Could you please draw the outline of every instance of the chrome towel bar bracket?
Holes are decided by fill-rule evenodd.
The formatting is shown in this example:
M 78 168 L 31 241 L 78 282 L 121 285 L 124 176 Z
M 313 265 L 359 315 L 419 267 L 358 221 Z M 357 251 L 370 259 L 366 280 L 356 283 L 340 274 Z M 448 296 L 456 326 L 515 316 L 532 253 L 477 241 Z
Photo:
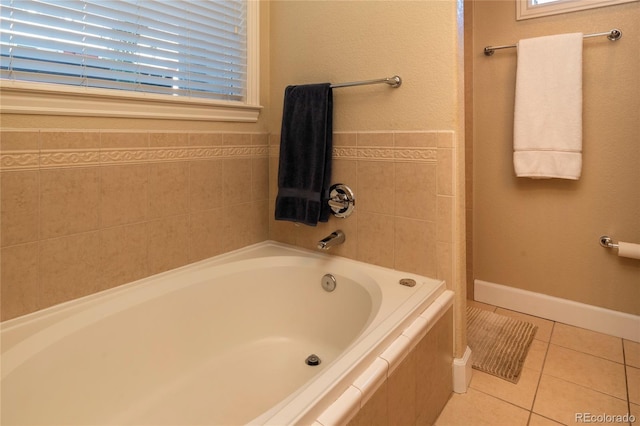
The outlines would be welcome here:
M 614 243 L 613 242 L 611 238 L 611 237 L 605 235 L 600 237 L 600 245 L 606 248 L 616 248 L 616 250 L 619 246 L 618 244 Z

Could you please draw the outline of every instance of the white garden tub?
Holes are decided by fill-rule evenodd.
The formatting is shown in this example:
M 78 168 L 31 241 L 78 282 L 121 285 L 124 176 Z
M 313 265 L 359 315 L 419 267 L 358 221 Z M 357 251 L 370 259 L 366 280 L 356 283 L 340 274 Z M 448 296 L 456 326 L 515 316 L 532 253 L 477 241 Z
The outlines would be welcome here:
M 341 396 L 394 340 L 445 291 L 444 282 L 271 242 L 265 242 L 2 323 L 1 424 L 100 425 L 216 425 L 313 423 L 337 398 Z M 326 292 L 321 285 L 321 278 L 328 273 L 334 275 L 338 284 L 334 292 Z M 308 366 L 304 360 L 313 353 L 322 360 L 318 366 Z M 403 277 L 417 281 L 415 288 L 398 284 Z M 439 312 L 446 306 L 434 303 Z

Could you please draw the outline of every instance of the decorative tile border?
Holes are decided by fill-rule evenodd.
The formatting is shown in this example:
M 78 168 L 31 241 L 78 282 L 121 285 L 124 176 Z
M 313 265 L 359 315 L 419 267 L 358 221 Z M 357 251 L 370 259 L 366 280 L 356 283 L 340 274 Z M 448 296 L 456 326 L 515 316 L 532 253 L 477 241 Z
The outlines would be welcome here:
M 395 162 L 399 161 L 414 162 L 437 162 L 437 148 L 414 148 L 392 147 L 341 147 L 333 147 L 333 159 L 363 160 L 382 161 L 390 161 Z M 269 155 L 275 157 L 279 156 L 279 147 L 271 145 Z
M 0 170 L 28 170 L 75 167 L 100 166 L 137 163 L 200 160 L 214 159 L 267 157 L 269 153 L 269 147 L 265 145 L 244 145 L 240 146 L 198 146 L 167 148 L 137 148 L 133 149 L 53 150 L 31 151 L 5 151 L 0 153 Z

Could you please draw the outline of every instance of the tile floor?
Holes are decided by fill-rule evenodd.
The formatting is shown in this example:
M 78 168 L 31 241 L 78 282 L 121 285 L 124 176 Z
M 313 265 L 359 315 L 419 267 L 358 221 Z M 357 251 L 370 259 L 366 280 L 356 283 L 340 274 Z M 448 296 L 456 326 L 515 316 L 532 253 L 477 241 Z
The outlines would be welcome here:
M 436 426 L 527 426 L 569 425 L 586 423 L 631 425 L 629 419 L 612 417 L 629 413 L 635 417 L 635 425 L 640 425 L 640 344 L 635 342 L 476 302 L 469 302 L 473 306 L 532 322 L 539 327 L 528 354 L 519 383 L 514 384 L 474 369 L 470 387 L 466 394 L 453 394 L 436 422 Z

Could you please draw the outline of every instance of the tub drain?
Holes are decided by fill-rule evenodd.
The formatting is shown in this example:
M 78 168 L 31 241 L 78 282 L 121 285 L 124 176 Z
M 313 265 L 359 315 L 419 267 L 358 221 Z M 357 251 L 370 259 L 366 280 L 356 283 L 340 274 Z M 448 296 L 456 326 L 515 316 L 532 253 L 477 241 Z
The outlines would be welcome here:
M 319 365 L 321 361 L 319 357 L 317 355 L 313 354 L 311 354 L 305 359 L 305 363 L 310 366 L 314 366 Z

